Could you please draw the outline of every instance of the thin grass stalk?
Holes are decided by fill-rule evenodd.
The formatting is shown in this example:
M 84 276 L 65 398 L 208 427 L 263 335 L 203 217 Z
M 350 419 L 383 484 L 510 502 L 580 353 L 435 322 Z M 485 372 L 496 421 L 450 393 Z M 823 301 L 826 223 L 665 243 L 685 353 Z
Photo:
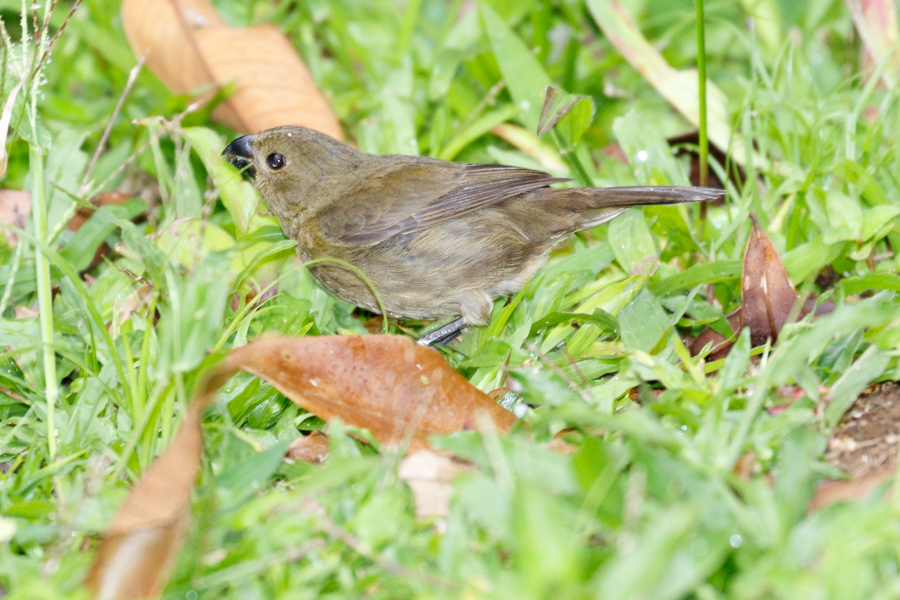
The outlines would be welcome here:
M 41 249 L 49 244 L 47 219 L 48 210 L 42 149 L 33 141 L 29 146 L 29 163 L 32 198 L 32 219 L 35 238 L 35 268 L 38 302 L 40 332 L 42 345 L 41 350 L 44 373 L 45 398 L 47 407 L 46 419 L 48 455 L 50 461 L 55 460 L 57 448 L 57 435 L 55 423 L 55 409 L 59 394 L 59 387 L 57 382 L 50 272 L 48 255 Z M 48 0 L 44 5 L 44 26 L 38 27 L 37 4 L 33 5 L 33 29 L 36 40 L 34 50 L 36 66 L 32 72 L 31 85 L 28 107 L 28 116 L 34 141 L 39 139 L 37 124 L 37 101 L 41 67 L 49 49 L 47 25 L 55 3 Z M 23 1 L 22 14 L 23 31 L 27 31 L 26 7 Z
M 699 127 L 698 142 L 699 166 L 699 186 L 708 186 L 709 177 L 708 158 L 707 106 L 706 65 L 705 42 L 705 29 L 704 6 L 703 0 L 695 0 L 697 13 L 698 72 Z M 707 213 L 707 202 L 702 202 L 700 209 L 700 233 L 699 237 L 702 241 L 704 232 Z
M 41 336 L 45 391 L 47 406 L 47 437 L 49 457 L 51 461 L 56 457 L 55 407 L 59 393 L 56 372 L 55 352 L 53 348 L 54 335 L 49 261 L 40 248 L 35 247 L 35 265 L 38 299 L 40 332 Z M 32 143 L 29 153 L 33 208 L 32 215 L 35 237 L 43 243 L 48 242 L 47 217 L 47 199 L 46 199 L 42 151 Z
M 696 0 L 697 16 L 698 69 L 699 119 L 699 174 L 701 186 L 707 186 L 709 177 L 708 156 L 707 109 L 707 88 L 705 42 L 705 29 L 704 6 L 703 0 Z

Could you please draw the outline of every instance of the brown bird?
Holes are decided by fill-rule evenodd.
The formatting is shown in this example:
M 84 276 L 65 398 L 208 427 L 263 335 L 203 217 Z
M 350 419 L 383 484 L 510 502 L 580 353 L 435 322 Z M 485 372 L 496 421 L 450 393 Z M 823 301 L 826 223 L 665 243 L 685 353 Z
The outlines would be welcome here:
M 405 319 L 433 320 L 451 316 L 462 317 L 419 341 L 428 343 L 452 337 L 467 323 L 480 326 L 488 323 L 494 298 L 518 292 L 545 261 L 551 249 L 569 234 L 604 223 L 632 206 L 716 200 L 725 194 L 723 190 L 689 187 L 549 188 L 551 184 L 567 181 L 536 170 L 490 164 L 464 164 L 416 156 L 366 154 L 319 132 L 297 126 L 283 126 L 235 139 L 222 152 L 230 162 L 254 176 L 255 185 L 288 236 L 298 242 L 297 251 L 303 261 L 333 257 L 357 267 L 378 290 L 388 316 Z M 309 266 L 312 274 L 331 293 L 371 312 L 381 312 L 368 285 L 352 270 L 330 261 Z

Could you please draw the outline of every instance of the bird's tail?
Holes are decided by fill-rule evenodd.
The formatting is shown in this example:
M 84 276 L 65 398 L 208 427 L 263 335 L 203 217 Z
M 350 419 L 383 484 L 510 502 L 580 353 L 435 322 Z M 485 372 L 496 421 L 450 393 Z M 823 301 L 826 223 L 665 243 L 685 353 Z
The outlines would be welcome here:
M 548 195 L 540 201 L 552 203 L 554 212 L 570 214 L 574 219 L 574 226 L 570 231 L 583 230 L 606 222 L 633 206 L 671 204 L 704 201 L 715 201 L 724 197 L 726 190 L 701 187 L 653 186 L 635 186 L 633 187 L 614 187 L 600 188 L 582 187 L 547 189 Z
M 656 205 L 703 201 L 713 201 L 721 199 L 727 191 L 721 189 L 698 187 L 656 186 L 636 186 L 634 187 L 577 188 L 563 188 L 572 193 L 574 201 L 578 196 L 584 204 L 584 209 L 595 208 L 628 207 L 642 205 Z

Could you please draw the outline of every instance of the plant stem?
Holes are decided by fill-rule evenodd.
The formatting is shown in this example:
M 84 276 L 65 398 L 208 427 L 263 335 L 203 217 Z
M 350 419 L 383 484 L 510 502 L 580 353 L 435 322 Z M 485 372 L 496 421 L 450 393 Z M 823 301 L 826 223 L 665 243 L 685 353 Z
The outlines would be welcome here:
M 47 413 L 46 417 L 48 450 L 50 461 L 56 457 L 55 407 L 59 393 L 56 374 L 55 353 L 53 349 L 54 337 L 51 288 L 49 262 L 46 255 L 36 246 L 35 251 L 35 265 L 39 311 L 39 321 L 42 345 Z M 29 158 L 31 174 L 32 210 L 35 237 L 44 244 L 48 244 L 47 211 L 42 151 L 33 143 L 30 147 Z
M 551 129 L 551 134 L 560 151 L 564 158 L 573 168 L 581 179 L 582 185 L 589 186 L 593 186 L 593 179 L 576 154 L 575 149 L 567 146 L 564 142 L 561 136 L 555 129 Z
M 698 54 L 698 70 L 699 120 L 699 170 L 700 186 L 708 186 L 708 147 L 707 124 L 707 100 L 706 77 L 705 33 L 704 5 L 702 0 L 695 0 L 697 9 L 697 32 Z

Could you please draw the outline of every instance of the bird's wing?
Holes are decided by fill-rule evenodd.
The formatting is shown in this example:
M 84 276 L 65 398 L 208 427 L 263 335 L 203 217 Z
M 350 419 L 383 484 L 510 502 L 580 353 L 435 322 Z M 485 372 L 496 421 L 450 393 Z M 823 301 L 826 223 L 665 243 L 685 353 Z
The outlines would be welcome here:
M 382 163 L 388 168 L 373 169 L 373 174 L 362 178 L 356 186 L 342 194 L 340 201 L 333 203 L 319 215 L 318 224 L 321 232 L 331 238 L 347 244 L 374 244 L 400 234 L 423 230 L 463 214 L 498 203 L 505 199 L 567 180 L 554 177 L 541 171 L 491 164 L 463 164 L 420 158 L 405 164 Z

